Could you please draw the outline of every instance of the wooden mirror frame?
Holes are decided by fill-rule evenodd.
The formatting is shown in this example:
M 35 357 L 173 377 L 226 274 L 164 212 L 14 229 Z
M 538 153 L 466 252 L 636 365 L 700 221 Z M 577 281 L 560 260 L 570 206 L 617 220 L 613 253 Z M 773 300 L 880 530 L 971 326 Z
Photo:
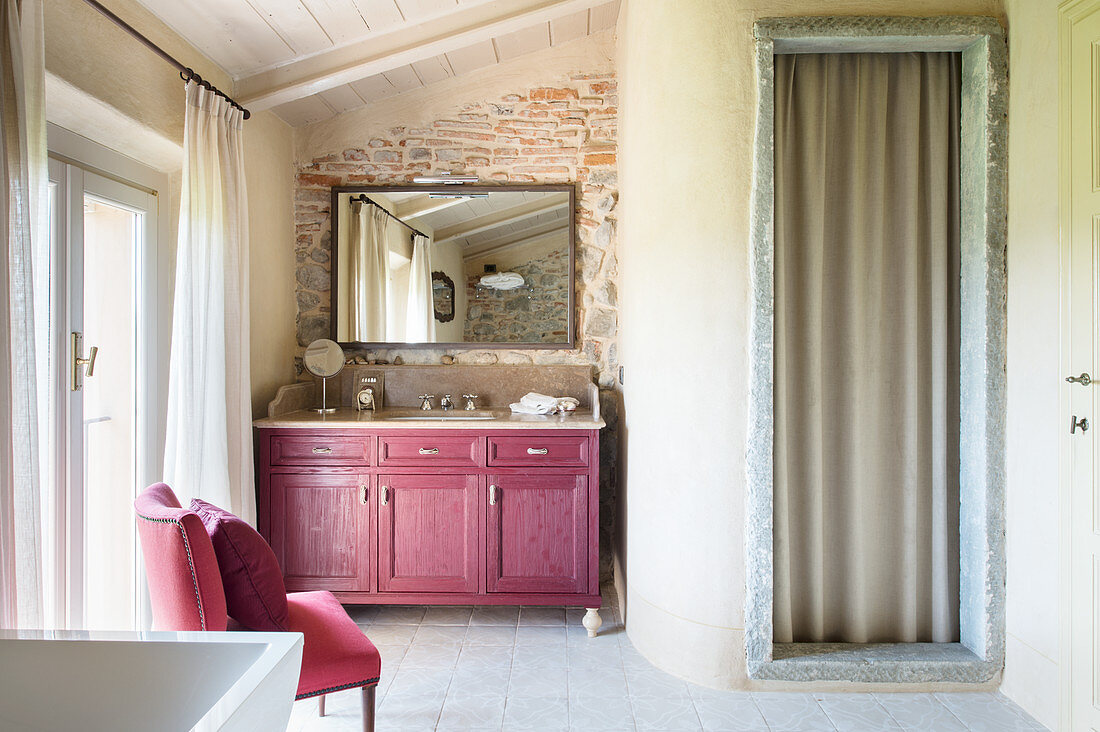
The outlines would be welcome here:
M 455 317 L 456 303 L 456 295 L 454 282 L 445 272 L 439 271 L 432 271 L 433 293 L 433 311 L 435 319 L 439 322 L 445 323 L 453 321 Z M 449 313 L 441 313 L 439 309 L 434 304 L 434 284 L 437 280 L 443 283 L 445 287 L 449 289 L 451 293 L 450 304 L 451 308 Z

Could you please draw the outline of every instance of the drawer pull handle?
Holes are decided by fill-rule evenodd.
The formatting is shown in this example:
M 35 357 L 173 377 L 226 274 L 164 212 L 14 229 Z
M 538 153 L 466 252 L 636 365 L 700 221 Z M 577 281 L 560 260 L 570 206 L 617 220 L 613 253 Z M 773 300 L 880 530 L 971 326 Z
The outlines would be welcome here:
M 439 453 L 439 448 L 419 448 L 418 452 L 421 455 L 434 455 Z
M 312 450 L 313 454 L 332 454 L 332 447 L 313 447 Z
M 388 505 L 388 487 L 384 486 L 380 488 L 380 499 L 381 505 L 386 506 Z
M 496 495 L 497 485 L 489 485 L 489 505 L 493 506 L 496 505 Z
M 367 485 L 360 485 L 361 492 L 361 496 L 360 498 L 361 504 L 366 505 L 368 502 L 368 494 L 369 490 Z
M 532 455 L 545 455 L 549 452 L 547 448 L 533 448 L 529 447 L 527 450 L 527 454 Z

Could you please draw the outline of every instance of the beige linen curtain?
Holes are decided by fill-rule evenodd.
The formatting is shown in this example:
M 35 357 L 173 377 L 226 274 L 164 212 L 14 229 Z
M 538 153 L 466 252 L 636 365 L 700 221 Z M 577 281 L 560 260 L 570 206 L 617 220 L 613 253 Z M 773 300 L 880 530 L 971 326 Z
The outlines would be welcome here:
M 35 263 L 48 248 L 46 145 L 44 99 L 43 5 L 37 0 L 0 0 L 0 183 L 4 188 L 0 200 L 0 401 L 0 628 L 34 628 L 43 626 L 42 538 L 39 449 L 40 373 L 46 362 L 46 353 L 40 353 L 35 344 L 45 330 L 35 317 Z
M 350 340 L 362 342 L 387 342 L 387 310 L 389 277 L 388 264 L 388 245 L 386 234 L 389 219 L 385 211 L 376 206 L 353 200 L 350 220 L 349 251 L 350 288 L 349 319 Z
M 186 86 L 183 173 L 176 264 L 164 477 L 185 503 L 194 496 L 225 508 L 251 523 L 255 523 L 249 352 L 249 266 L 246 188 L 243 161 L 243 113 L 218 95 L 191 81 Z
M 434 300 L 432 286 L 432 268 L 430 255 L 431 241 L 427 236 L 413 234 L 413 248 L 410 266 L 406 316 L 406 326 L 405 341 L 411 343 L 429 343 L 435 341 Z
M 958 532 L 959 234 L 958 199 L 959 61 L 956 53 L 778 55 L 775 59 L 775 270 L 774 639 L 779 642 L 948 642 L 958 640 Z

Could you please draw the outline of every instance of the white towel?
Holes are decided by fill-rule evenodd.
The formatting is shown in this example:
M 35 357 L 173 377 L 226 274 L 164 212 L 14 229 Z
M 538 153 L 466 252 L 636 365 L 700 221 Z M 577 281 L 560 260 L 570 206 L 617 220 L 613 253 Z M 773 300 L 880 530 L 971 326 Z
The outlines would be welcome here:
M 574 411 L 579 404 L 577 399 L 570 397 L 556 397 L 530 392 L 522 397 L 519 403 L 510 404 L 511 412 L 525 414 L 538 414 L 565 413 Z
M 521 274 L 514 272 L 503 272 L 483 276 L 480 281 L 480 285 L 499 290 L 509 290 L 518 288 L 525 285 L 525 280 Z
M 510 404 L 510 408 L 513 413 L 520 414 L 540 415 L 548 413 L 549 409 L 529 406 L 519 402 Z

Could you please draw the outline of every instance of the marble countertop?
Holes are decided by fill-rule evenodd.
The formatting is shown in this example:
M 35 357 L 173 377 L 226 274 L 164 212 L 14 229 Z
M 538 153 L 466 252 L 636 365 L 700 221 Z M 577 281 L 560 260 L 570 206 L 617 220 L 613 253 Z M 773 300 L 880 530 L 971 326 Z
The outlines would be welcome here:
M 322 428 L 341 429 L 361 427 L 376 429 L 568 429 L 601 429 L 606 423 L 590 410 L 579 409 L 567 415 L 530 415 L 514 414 L 506 409 L 479 409 L 473 412 L 458 410 L 444 412 L 440 410 L 424 411 L 413 408 L 388 408 L 375 412 L 342 408 L 331 414 L 322 414 L 309 410 L 301 410 L 274 417 L 258 419 L 253 423 L 256 428 Z

